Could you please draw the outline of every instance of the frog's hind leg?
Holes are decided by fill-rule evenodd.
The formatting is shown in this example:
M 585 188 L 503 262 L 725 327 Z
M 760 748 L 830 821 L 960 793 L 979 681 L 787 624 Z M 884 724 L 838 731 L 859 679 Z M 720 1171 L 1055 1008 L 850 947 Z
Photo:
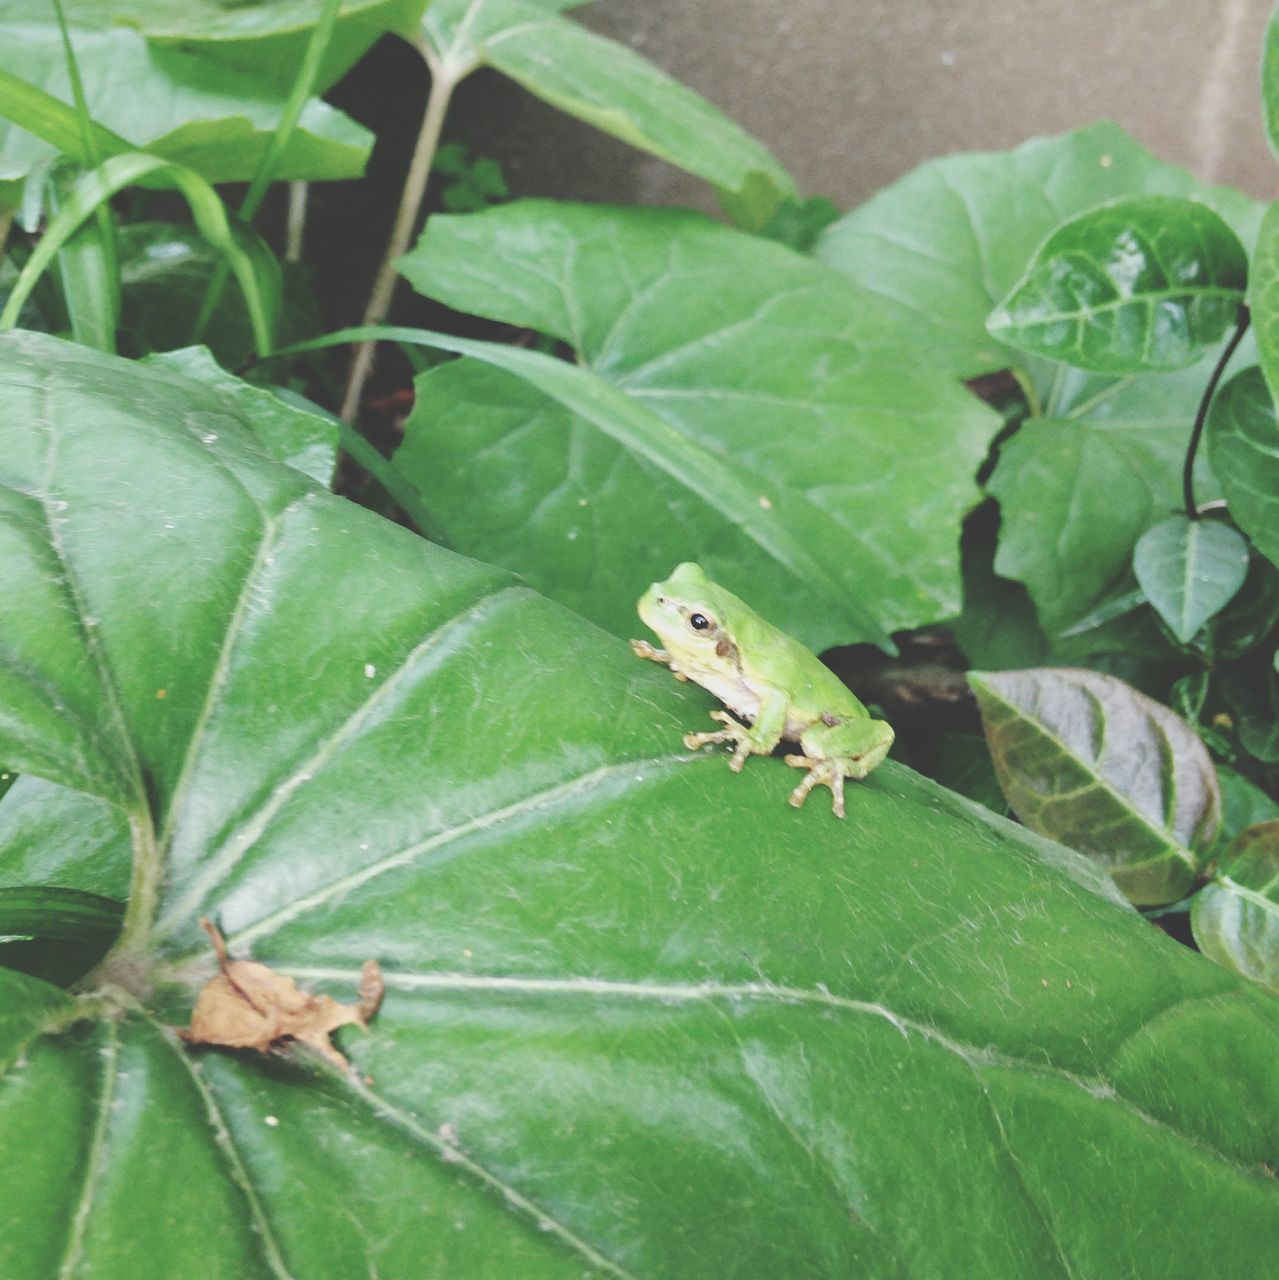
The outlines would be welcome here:
M 865 777 L 887 756 L 893 741 L 893 731 L 882 721 L 866 720 L 830 726 L 819 724 L 805 732 L 800 739 L 805 755 L 789 754 L 784 758 L 790 766 L 807 768 L 809 772 L 792 792 L 789 799 L 793 806 L 800 807 L 811 790 L 818 785 L 827 785 L 831 788 L 833 813 L 840 818 L 845 818 L 843 783 L 846 778 L 860 779 Z

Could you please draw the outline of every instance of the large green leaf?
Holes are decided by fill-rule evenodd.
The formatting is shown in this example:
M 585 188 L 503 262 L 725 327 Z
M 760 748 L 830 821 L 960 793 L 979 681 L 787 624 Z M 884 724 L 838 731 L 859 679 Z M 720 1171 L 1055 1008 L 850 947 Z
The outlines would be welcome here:
M 71 35 L 92 118 L 130 144 L 191 167 L 213 182 L 249 180 L 283 111 L 288 84 L 277 85 L 191 50 L 188 46 L 168 48 L 151 44 L 138 32 L 124 28 L 91 29 L 80 6 L 70 6 Z M 34 15 L 29 2 L 0 1 L 0 70 L 66 104 L 72 97 L 63 47 L 50 0 L 38 0 Z M 312 180 L 350 178 L 361 175 L 372 138 L 362 127 L 317 99 L 307 104 L 275 176 Z M 6 101 L 4 115 L 19 126 L 0 122 L 0 178 L 15 204 L 17 184 L 63 149 L 83 160 L 77 137 L 40 128 L 39 119 Z
M 780 760 L 754 760 L 741 777 L 678 746 L 709 704 L 583 621 L 491 569 L 440 550 L 333 496 L 259 452 L 242 408 L 210 407 L 200 386 L 32 334 L 0 337 L 0 757 L 91 791 L 129 815 L 136 859 L 124 949 L 108 962 L 112 991 L 73 999 L 45 983 L 0 970 L 0 1143 L 23 1156 L 0 1168 L 0 1271 L 11 1280 L 84 1273 L 154 1278 L 509 1276 L 806 1277 L 1244 1276 L 1263 1269 L 1279 1224 L 1275 1075 L 1279 1013 L 1271 1002 L 1101 896 L 1071 857 L 890 762 L 848 794 L 849 821 L 785 805 L 790 772 Z M 306 1060 L 187 1049 L 172 1035 L 211 966 L 194 917 L 219 918 L 233 947 L 345 999 L 365 957 L 382 962 L 390 994 L 369 1032 L 342 1035 L 358 1071 L 343 1077 Z M 1157 1232 L 1133 1233 L 1132 1204 L 1175 1206 Z M 72 797 L 48 788 L 42 800 L 57 813 Z
M 1279 565 L 1279 424 L 1276 419 L 1275 403 L 1260 369 L 1254 366 L 1239 373 L 1220 389 L 1210 409 L 1206 429 L 1207 450 L 1233 519 L 1271 563 Z
M 1022 356 L 994 340 L 985 327 L 990 312 L 1023 274 L 1037 247 L 1062 222 L 1104 202 L 1127 196 L 1162 195 L 1193 198 L 1219 213 L 1247 246 L 1253 243 L 1262 207 L 1236 190 L 1200 185 L 1185 171 L 1160 161 L 1114 124 L 1100 122 L 1054 138 L 1032 140 L 1011 151 L 962 154 L 929 161 L 828 228 L 818 246 L 817 255 L 884 299 L 902 334 L 935 360 L 964 376 L 1025 364 Z
M 1179 369 L 1198 360 L 1238 319 L 1248 275 L 1247 255 L 1237 236 L 1215 211 L 1196 201 L 1156 195 L 1117 200 L 1071 219 L 1053 231 L 1034 254 L 1021 277 L 988 319 L 987 328 L 996 338 L 1032 353 L 1101 373 L 1122 374 Z
M 540 330 L 566 342 L 597 385 L 603 412 L 590 422 L 514 379 L 470 362 L 445 365 L 418 378 L 416 408 L 396 463 L 461 550 L 519 570 L 532 584 L 620 634 L 634 628 L 635 583 L 664 577 L 676 562 L 692 559 L 815 649 L 860 638 L 883 643 L 888 632 L 954 614 L 959 606 L 957 547 L 961 517 L 977 496 L 973 476 L 998 419 L 948 379 L 919 368 L 913 354 L 883 343 L 876 303 L 803 256 L 682 211 L 630 210 L 531 201 L 463 217 L 437 216 L 401 268 L 417 289 L 460 309 Z
M 1174 902 L 1188 891 L 1220 824 L 1221 796 L 1212 762 L 1197 734 L 1173 713 L 1113 676 L 1084 670 L 1048 668 L 996 673 L 970 673 L 991 753 L 1004 794 L 1017 816 L 1030 827 L 1100 861 L 1131 900 L 1142 905 Z
M 568 6 L 557 0 L 433 0 L 422 25 L 436 70 L 456 80 L 481 66 L 493 67 L 557 108 L 716 185 L 727 196 L 734 215 L 754 230 L 763 225 L 784 198 L 796 196 L 794 182 L 765 147 L 721 112 L 629 48 L 594 33 L 558 13 Z

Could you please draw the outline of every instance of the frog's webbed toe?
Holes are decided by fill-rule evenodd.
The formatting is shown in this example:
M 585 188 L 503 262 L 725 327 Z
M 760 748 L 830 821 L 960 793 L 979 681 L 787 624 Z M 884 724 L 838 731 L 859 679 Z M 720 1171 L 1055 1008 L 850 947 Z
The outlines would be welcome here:
M 794 767 L 808 768 L 809 772 L 794 789 L 789 798 L 789 803 L 795 807 L 800 807 L 811 790 L 818 785 L 830 786 L 833 801 L 832 806 L 835 816 L 843 819 L 845 815 L 843 783 L 849 771 L 844 762 L 837 758 L 815 758 L 805 755 L 787 754 L 785 758 L 786 763 Z
M 705 746 L 726 742 L 734 742 L 735 750 L 729 764 L 733 771 L 740 772 L 753 749 L 749 729 L 725 710 L 710 711 L 711 718 L 725 725 L 724 729 L 717 731 L 685 734 L 683 738 L 684 745 L 692 751 Z

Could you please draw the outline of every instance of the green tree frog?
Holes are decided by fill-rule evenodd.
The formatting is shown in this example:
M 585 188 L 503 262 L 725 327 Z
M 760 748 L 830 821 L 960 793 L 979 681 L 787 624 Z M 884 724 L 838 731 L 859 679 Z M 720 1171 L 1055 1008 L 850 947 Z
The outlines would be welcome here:
M 682 741 L 691 749 L 729 741 L 735 745 L 729 767 L 740 772 L 749 754 L 769 754 L 781 739 L 798 742 L 804 753 L 785 755 L 786 763 L 809 771 L 790 796 L 790 804 L 799 807 L 816 784 L 831 787 L 835 815 L 844 818 L 844 778 L 863 779 L 886 757 L 895 735 L 888 723 L 872 718 L 863 704 L 809 650 L 759 616 L 739 598 L 711 581 L 699 565 L 689 562 L 678 565 L 666 581 L 654 583 L 638 602 L 639 617 L 658 635 L 664 649 L 636 639 L 630 642 L 637 656 L 667 665 L 678 680 L 692 680 L 719 698 L 733 712 L 713 711 L 710 716 L 725 726 L 720 731 L 687 734 Z

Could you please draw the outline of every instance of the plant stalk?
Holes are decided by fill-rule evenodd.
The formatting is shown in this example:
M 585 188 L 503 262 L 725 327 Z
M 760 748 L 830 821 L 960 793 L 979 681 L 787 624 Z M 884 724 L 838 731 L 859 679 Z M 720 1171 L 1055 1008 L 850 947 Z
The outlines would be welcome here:
M 309 182 L 299 180 L 290 182 L 288 186 L 288 198 L 285 261 L 292 263 L 301 262 L 304 241 L 309 193 Z
M 396 261 L 407 249 L 418 220 L 444 121 L 452 95 L 461 75 L 442 60 L 433 61 L 424 43 L 418 47 L 432 69 L 432 81 L 418 137 L 392 230 L 373 285 L 362 323 L 366 325 L 380 324 L 389 312 L 398 279 Z M 372 368 L 375 345 L 371 340 L 360 344 L 355 351 L 340 412 L 341 421 L 351 425 L 358 414 L 364 387 Z
M 1207 414 L 1222 374 L 1250 325 L 1250 311 L 1246 305 L 1241 304 L 1239 319 L 1234 333 L 1224 349 L 1209 379 L 1197 410 L 1183 468 L 1183 499 L 1186 517 L 1192 521 L 1199 519 L 1199 512 L 1195 500 L 1193 484 L 1193 468 L 1206 421 Z
M 120 935 L 112 949 L 112 956 L 121 953 L 138 954 L 144 951 L 154 922 L 160 887 L 165 869 L 165 859 L 149 812 L 130 813 L 129 822 L 133 852 L 133 861 L 129 896 Z

